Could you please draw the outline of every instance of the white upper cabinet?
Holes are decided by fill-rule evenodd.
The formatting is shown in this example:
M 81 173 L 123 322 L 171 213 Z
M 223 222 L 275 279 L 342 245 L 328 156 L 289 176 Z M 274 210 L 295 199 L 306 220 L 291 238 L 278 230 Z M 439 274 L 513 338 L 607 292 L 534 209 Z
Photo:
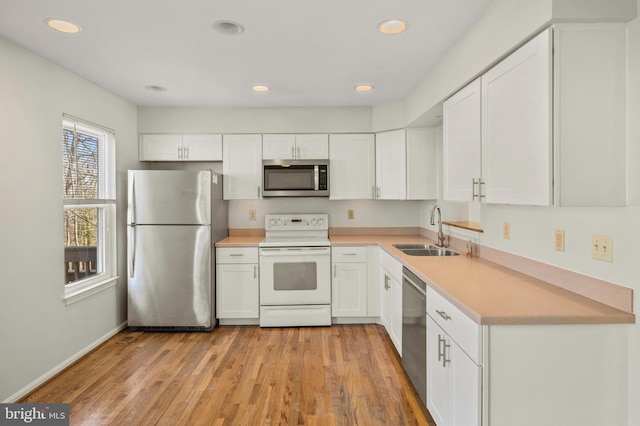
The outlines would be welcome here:
M 419 128 L 410 128 L 378 133 L 376 135 L 376 188 L 375 195 L 376 199 L 397 200 L 420 200 L 437 198 L 437 142 L 435 129 Z
M 327 159 L 329 156 L 328 143 L 328 134 L 263 134 L 263 159 L 273 160 L 286 159 Z
M 173 134 L 141 134 L 139 142 L 139 161 L 222 161 L 222 135 L 218 134 L 191 134 L 187 135 Z
M 373 134 L 332 134 L 329 139 L 330 151 L 330 199 L 334 200 L 343 199 L 374 199 L 375 175 L 375 143 Z
M 551 86 L 551 30 L 546 30 L 488 71 L 482 78 L 482 172 L 485 200 L 489 203 L 536 205 L 551 205 L 552 199 Z
M 627 204 L 626 123 L 626 54 L 627 44 L 625 26 L 616 24 L 559 24 L 541 33 L 446 101 L 443 106 L 443 199 L 455 201 L 478 201 L 506 204 L 574 206 L 621 206 Z
M 448 99 L 443 104 L 443 199 L 451 201 L 466 201 L 477 200 L 478 181 L 481 177 L 481 81 L 479 77 Z
M 402 129 L 392 131 L 376 133 L 376 199 L 399 200 L 406 200 L 406 131 Z
M 224 199 L 230 200 L 235 199 L 259 199 L 261 195 L 262 144 L 262 139 L 261 135 L 251 134 L 239 135 L 224 135 L 223 140 L 223 151 Z

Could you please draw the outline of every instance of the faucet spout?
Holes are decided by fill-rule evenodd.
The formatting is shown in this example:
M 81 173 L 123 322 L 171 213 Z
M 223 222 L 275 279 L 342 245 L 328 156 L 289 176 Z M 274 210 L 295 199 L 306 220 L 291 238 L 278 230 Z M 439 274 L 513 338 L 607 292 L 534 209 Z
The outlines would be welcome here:
M 436 225 L 436 220 L 435 216 L 437 212 L 438 239 L 436 246 L 441 247 L 445 247 L 445 237 L 442 228 L 442 222 L 441 211 L 438 205 L 435 205 L 431 211 L 430 220 L 430 225 Z

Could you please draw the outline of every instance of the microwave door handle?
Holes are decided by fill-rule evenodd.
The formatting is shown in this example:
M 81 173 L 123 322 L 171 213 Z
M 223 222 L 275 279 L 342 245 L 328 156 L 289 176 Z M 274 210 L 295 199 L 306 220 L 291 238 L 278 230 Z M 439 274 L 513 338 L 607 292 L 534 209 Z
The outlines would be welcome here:
M 319 167 L 320 166 L 316 165 L 314 167 L 314 190 L 319 190 Z

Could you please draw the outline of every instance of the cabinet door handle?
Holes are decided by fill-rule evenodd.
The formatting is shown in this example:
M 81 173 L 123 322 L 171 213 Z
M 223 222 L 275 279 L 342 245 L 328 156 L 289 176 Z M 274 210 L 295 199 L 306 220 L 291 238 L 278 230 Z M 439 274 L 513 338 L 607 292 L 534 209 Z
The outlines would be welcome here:
M 178 159 L 182 159 L 183 157 L 183 149 L 182 147 L 178 147 Z
M 443 360 L 442 358 L 443 363 L 443 367 L 445 367 L 448 365 L 447 364 L 451 363 L 451 359 L 449 358 L 448 360 L 447 355 L 447 349 L 450 349 L 451 344 L 447 343 L 446 339 L 443 339 Z
M 442 343 L 444 343 L 444 340 L 440 334 L 438 334 L 438 362 L 440 362 L 441 361 L 443 356 L 442 347 Z
M 245 255 L 243 254 L 238 253 L 235 253 L 231 254 L 228 256 L 233 257 L 241 257 Z
M 337 266 L 335 263 L 333 269 L 334 269 L 333 274 L 334 278 L 338 277 L 337 276 Z
M 257 279 L 257 265 L 254 265 L 254 279 Z
M 291 146 L 291 155 L 292 159 L 295 159 L 295 147 L 293 146 Z
M 189 147 L 183 147 L 183 159 L 189 159 Z
M 472 178 L 472 201 L 476 201 L 476 199 L 478 196 L 478 194 L 476 192 L 476 184 L 477 186 L 479 182 L 478 181 L 476 178 Z
M 380 197 L 380 192 L 381 190 L 379 186 L 377 186 L 376 189 L 376 197 L 374 198 L 379 199 Z
M 301 147 L 298 146 L 297 149 L 297 158 L 300 159 L 301 157 Z
M 451 320 L 451 318 L 445 311 L 441 311 L 437 310 L 435 311 L 445 320 Z

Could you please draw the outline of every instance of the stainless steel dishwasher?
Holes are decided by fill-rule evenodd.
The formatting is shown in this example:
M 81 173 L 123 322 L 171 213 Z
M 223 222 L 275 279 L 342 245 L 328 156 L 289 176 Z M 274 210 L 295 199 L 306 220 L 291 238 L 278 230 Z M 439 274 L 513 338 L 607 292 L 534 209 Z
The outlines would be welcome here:
M 402 365 L 426 408 L 426 283 L 406 268 L 403 268 L 402 301 Z

